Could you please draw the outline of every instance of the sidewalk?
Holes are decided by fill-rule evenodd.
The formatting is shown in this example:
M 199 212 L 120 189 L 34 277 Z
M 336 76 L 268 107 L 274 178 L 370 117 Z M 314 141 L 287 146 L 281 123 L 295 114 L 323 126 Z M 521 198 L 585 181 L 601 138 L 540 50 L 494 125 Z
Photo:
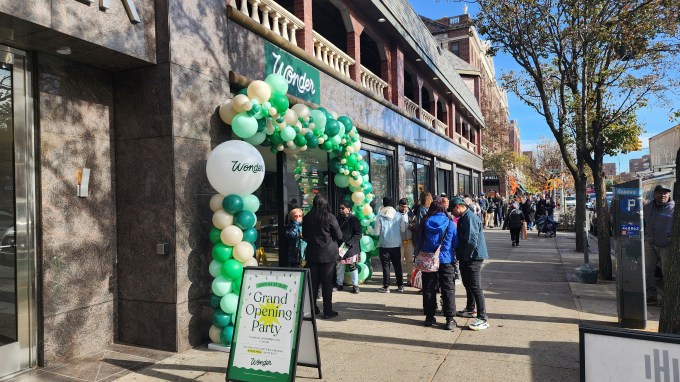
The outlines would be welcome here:
M 334 308 L 341 313 L 337 319 L 318 321 L 323 376 L 325 381 L 445 381 L 449 380 L 504 381 L 577 381 L 579 376 L 578 322 L 610 324 L 616 321 L 616 311 L 614 285 L 610 283 L 587 285 L 573 283 L 571 271 L 582 263 L 582 254 L 573 252 L 574 234 L 559 233 L 557 238 L 537 238 L 536 232 L 529 232 L 529 240 L 521 242 L 521 248 L 511 248 L 509 232 L 494 229 L 485 231 L 491 259 L 485 262 L 482 279 L 491 326 L 487 331 L 474 332 L 461 327 L 473 320 L 457 318 L 459 328 L 452 332 L 442 331 L 443 317 L 438 317 L 439 327 L 427 328 L 423 326 L 422 297 L 411 287 L 404 293 L 379 294 L 376 290 L 380 286 L 380 274 L 374 275 L 373 282 L 363 286 L 359 295 L 342 292 L 334 292 Z M 40 369 L 17 380 L 25 381 L 73 381 L 77 380 L 138 381 L 224 381 L 228 355 L 201 347 L 186 352 L 153 359 L 143 357 L 125 361 L 114 357 L 112 353 L 98 356 L 99 369 L 92 379 L 71 372 L 70 365 L 47 369 Z M 298 380 L 316 380 L 316 369 L 298 367 Z M 464 288 L 457 286 L 457 308 L 462 309 L 465 303 Z M 101 369 L 119 367 L 118 373 L 105 375 Z

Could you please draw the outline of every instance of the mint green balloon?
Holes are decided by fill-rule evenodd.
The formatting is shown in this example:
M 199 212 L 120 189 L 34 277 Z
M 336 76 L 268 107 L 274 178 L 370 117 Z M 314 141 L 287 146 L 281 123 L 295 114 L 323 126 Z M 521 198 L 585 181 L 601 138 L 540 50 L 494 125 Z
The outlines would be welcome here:
M 237 312 L 239 297 L 234 293 L 229 293 L 222 297 L 220 303 L 220 307 L 225 313 L 233 315 Z
M 241 138 L 245 139 L 250 138 L 256 134 L 258 129 L 258 122 L 254 117 L 250 116 L 246 113 L 239 113 L 233 117 L 232 122 L 232 129 L 235 135 Z
M 349 186 L 349 182 L 350 180 L 349 176 L 342 174 L 336 174 L 334 178 L 334 181 L 337 186 L 341 188 L 345 188 Z
M 232 281 L 220 275 L 213 280 L 212 287 L 212 291 L 215 295 L 220 296 L 224 296 L 228 294 L 231 290 L 232 286 Z
M 224 277 L 231 280 L 240 279 L 243 272 L 243 265 L 238 261 L 234 259 L 231 259 L 224 262 L 222 266 L 221 272 Z
M 325 130 L 326 124 L 327 119 L 325 113 L 319 110 L 311 110 L 310 115 L 313 119 L 313 121 L 315 125 L 315 129 L 323 132 Z
M 366 280 L 369 276 L 369 268 L 366 264 L 362 263 L 358 263 L 360 264 L 357 264 L 359 272 L 359 280 L 362 282 Z
M 258 196 L 252 195 L 254 194 L 250 194 L 243 197 L 243 209 L 254 213 L 257 212 L 260 206 L 260 203 L 257 197 Z
M 270 86 L 272 93 L 287 94 L 288 90 L 288 81 L 282 75 L 278 74 L 272 73 L 265 78 L 265 82 Z
M 295 138 L 296 134 L 294 129 L 290 126 L 286 126 L 281 132 L 281 138 L 286 142 L 291 141 Z
M 260 132 L 256 132 L 252 137 L 244 139 L 246 142 L 254 146 L 258 146 L 264 142 L 267 136 L 264 130 Z
M 209 265 L 209 271 L 210 275 L 214 278 L 216 278 L 221 275 L 221 270 L 222 264 L 223 263 L 213 259 Z

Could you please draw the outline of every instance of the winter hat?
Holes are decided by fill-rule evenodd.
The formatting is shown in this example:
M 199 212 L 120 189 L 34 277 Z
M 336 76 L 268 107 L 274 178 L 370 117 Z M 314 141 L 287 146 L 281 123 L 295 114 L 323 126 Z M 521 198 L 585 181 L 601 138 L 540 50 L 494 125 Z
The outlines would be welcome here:
M 383 200 L 383 206 L 386 207 L 394 207 L 394 202 L 392 198 L 388 197 L 384 197 Z

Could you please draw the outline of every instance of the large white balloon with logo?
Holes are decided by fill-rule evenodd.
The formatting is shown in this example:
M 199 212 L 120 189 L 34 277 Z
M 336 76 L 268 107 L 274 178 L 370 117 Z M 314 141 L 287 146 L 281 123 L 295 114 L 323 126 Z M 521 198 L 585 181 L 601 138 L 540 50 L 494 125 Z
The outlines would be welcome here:
M 251 194 L 258 189 L 262 182 L 265 174 L 265 164 L 263 158 L 256 148 L 250 144 L 239 140 L 230 140 L 219 145 L 213 150 L 208 158 L 206 168 L 208 180 L 214 189 L 223 195 L 228 195 L 232 194 L 243 195 Z

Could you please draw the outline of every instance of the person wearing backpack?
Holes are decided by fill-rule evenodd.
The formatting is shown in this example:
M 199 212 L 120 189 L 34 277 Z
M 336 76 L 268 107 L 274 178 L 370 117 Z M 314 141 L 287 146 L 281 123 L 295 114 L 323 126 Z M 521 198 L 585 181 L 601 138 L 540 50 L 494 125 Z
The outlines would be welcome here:
M 536 209 L 536 204 L 532 196 L 527 195 L 526 199 L 524 203 L 522 203 L 522 211 L 525 217 L 527 224 L 527 229 L 532 230 L 534 225 Z
M 512 247 L 519 247 L 519 241 L 520 235 L 525 219 L 524 215 L 519 206 L 518 202 L 513 202 L 510 206 L 510 210 L 507 215 L 506 220 L 507 225 L 510 231 L 511 239 L 512 243 Z

